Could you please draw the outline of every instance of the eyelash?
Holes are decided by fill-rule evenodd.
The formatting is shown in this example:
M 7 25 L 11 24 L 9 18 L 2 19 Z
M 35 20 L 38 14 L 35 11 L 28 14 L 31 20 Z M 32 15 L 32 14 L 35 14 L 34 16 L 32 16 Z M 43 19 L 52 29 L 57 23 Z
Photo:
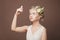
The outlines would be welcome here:
M 35 14 L 34 12 L 33 14 Z
M 35 13 L 30 13 L 32 14 L 28 14 L 31 15 L 35 15 Z

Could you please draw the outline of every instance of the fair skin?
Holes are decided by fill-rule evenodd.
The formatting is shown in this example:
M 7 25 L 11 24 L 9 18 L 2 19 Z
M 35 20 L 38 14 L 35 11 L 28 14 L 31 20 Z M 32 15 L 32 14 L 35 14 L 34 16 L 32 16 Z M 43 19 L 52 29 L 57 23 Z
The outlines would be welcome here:
M 18 15 L 20 15 L 23 12 L 23 6 L 21 6 L 20 8 L 18 8 L 15 14 L 12 22 L 11 29 L 12 31 L 15 31 L 15 32 L 26 32 L 28 27 L 28 26 L 21 26 L 21 27 L 16 27 L 16 23 L 17 23 L 17 17 L 18 17 Z M 40 25 L 39 19 L 40 20 L 41 16 L 38 15 L 38 13 L 36 11 L 32 9 L 32 10 L 29 10 L 30 13 L 29 18 L 30 21 L 32 22 L 32 34 L 34 34 L 37 31 L 38 25 Z M 46 37 L 46 29 L 44 31 L 42 35 L 41 40 L 47 40 L 47 37 Z M 18 12 L 18 11 L 20 11 Z M 21 12 L 19 13 L 19 12 Z

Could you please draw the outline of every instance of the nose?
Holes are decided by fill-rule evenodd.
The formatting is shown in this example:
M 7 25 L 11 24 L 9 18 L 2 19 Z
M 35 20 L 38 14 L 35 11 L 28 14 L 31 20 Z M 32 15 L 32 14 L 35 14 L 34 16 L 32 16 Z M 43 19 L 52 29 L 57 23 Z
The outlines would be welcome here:
M 32 17 L 32 15 L 29 16 Z
M 29 15 L 29 18 L 32 18 L 32 15 Z

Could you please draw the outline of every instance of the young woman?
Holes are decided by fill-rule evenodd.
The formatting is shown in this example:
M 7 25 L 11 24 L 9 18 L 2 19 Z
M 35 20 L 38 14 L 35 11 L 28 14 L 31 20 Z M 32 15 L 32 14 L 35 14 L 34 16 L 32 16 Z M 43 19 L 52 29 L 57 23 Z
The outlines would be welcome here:
M 23 12 L 23 6 L 19 7 L 21 8 L 18 8 L 14 16 L 11 27 L 11 30 L 17 32 L 27 32 L 26 36 L 26 40 L 47 40 L 46 29 L 45 27 L 40 24 L 39 20 L 41 20 L 43 18 L 44 14 L 44 8 L 39 6 L 34 6 L 29 10 L 30 14 L 29 15 L 29 19 L 32 23 L 32 25 L 28 26 L 16 27 L 16 24 L 18 15 L 22 14 L 18 12 Z

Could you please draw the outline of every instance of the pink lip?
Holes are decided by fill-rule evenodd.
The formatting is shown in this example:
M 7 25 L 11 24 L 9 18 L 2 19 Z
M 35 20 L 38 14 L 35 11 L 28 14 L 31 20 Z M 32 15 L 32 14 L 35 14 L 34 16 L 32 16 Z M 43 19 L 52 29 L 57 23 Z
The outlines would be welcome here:
M 29 18 L 32 19 L 34 18 Z

